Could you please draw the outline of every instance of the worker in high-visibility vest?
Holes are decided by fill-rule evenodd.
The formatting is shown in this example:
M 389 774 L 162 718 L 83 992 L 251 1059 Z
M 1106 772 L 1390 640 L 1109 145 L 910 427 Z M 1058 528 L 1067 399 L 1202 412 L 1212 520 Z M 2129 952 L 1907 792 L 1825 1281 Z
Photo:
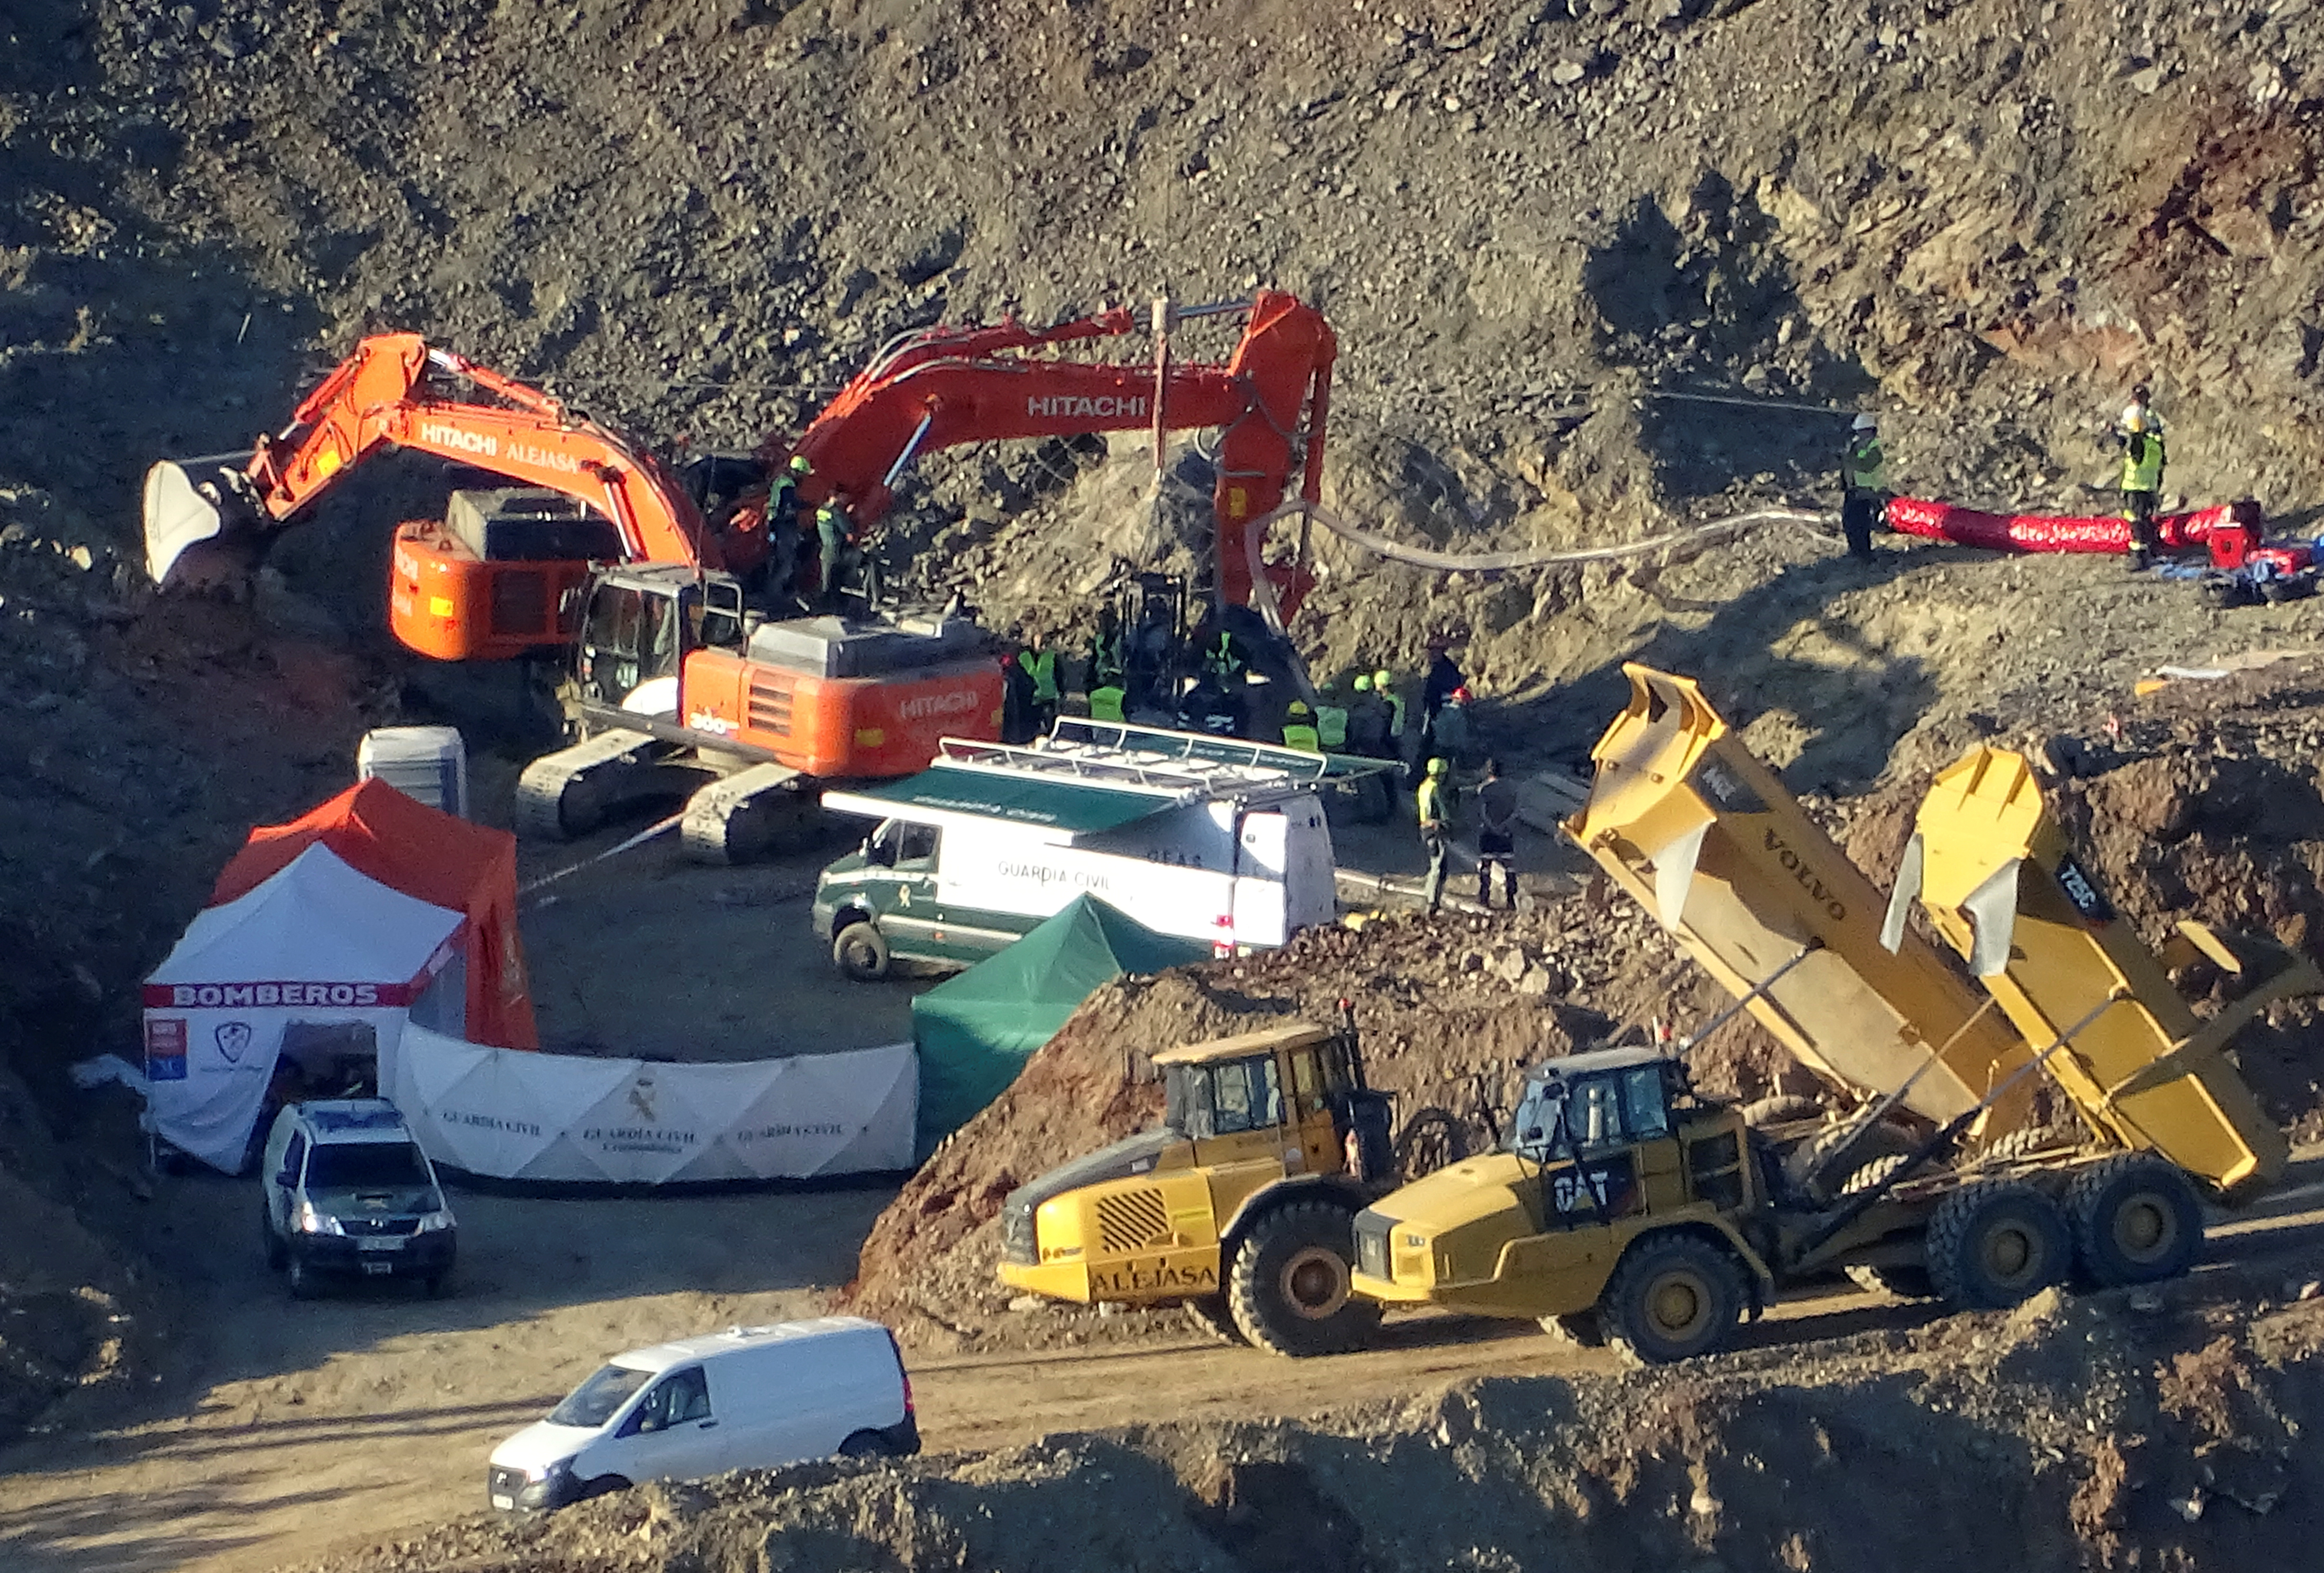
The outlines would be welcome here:
M 1842 527 L 1849 555 L 1862 559 L 1873 556 L 1871 535 L 1875 521 L 1886 505 L 1887 486 L 1883 453 L 1876 421 L 1868 414 L 1858 414 L 1854 420 L 1841 465 L 1843 489 Z
M 1400 757 L 1399 747 L 1406 727 L 1406 703 L 1394 689 L 1394 675 L 1389 669 L 1383 667 L 1375 671 L 1372 678 L 1373 689 L 1389 707 L 1389 718 L 1386 742 L 1391 757 Z
M 1093 720 L 1120 724 L 1125 721 L 1124 707 L 1127 690 L 1118 680 L 1101 683 L 1088 692 L 1090 716 Z
M 1323 750 L 1326 752 L 1339 752 L 1346 747 L 1349 714 L 1347 708 L 1327 704 L 1319 704 L 1315 709 L 1316 725 Z
M 1427 760 L 1423 777 L 1415 797 L 1421 843 L 1429 861 L 1425 890 L 1427 910 L 1433 913 L 1439 910 L 1446 876 L 1451 829 L 1451 791 L 1448 762 L 1440 756 Z
M 1305 752 L 1319 754 L 1323 752 L 1321 739 L 1312 709 L 1303 699 L 1293 699 L 1286 708 L 1286 717 L 1282 728 L 1282 740 L 1285 745 Z
M 1032 679 L 1034 708 L 1040 730 L 1045 734 L 1058 715 L 1063 696 L 1058 682 L 1056 652 L 1037 634 L 1019 657 Z
M 2166 463 L 2162 419 L 2148 406 L 2149 389 L 2139 384 L 2117 421 L 2115 434 L 2125 450 L 2121 473 L 2122 514 L 2132 527 L 2128 565 L 2133 572 L 2144 569 L 2162 546 L 2154 520 Z

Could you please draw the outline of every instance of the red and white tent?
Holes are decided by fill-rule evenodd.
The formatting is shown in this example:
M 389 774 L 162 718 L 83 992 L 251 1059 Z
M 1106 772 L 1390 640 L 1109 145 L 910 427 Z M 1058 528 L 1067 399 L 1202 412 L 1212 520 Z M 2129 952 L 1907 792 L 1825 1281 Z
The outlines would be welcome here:
M 423 902 L 356 871 L 325 845 L 310 845 L 241 896 L 200 912 L 143 988 L 149 1124 L 155 1133 L 187 1153 L 226 1172 L 239 1171 L 287 1036 L 300 1029 L 364 1029 L 384 1060 L 409 1020 L 459 1032 L 466 1013 L 466 967 L 457 965 L 469 921 L 465 913 Z

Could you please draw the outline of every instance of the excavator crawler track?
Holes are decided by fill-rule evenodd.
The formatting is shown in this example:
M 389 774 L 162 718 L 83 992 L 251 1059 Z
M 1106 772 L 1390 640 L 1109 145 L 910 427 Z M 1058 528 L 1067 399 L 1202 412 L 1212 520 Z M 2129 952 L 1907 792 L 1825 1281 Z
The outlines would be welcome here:
M 820 813 L 808 780 L 798 771 L 779 763 L 762 763 L 728 775 L 696 791 L 687 803 L 680 828 L 686 853 L 694 861 L 718 865 L 739 864 L 801 846 L 813 832 Z
M 564 841 L 590 832 L 619 808 L 642 797 L 671 790 L 655 768 L 657 755 L 667 751 L 655 738 L 642 733 L 614 729 L 536 759 L 521 773 L 512 816 L 514 830 L 523 839 Z

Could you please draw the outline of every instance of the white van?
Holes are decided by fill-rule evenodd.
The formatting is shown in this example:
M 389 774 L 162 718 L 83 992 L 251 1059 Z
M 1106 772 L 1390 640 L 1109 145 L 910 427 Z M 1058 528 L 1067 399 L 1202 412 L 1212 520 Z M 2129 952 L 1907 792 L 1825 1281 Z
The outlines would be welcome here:
M 896 782 L 824 794 L 825 808 L 880 821 L 860 850 L 830 865 L 819 878 L 811 920 L 842 972 L 862 982 L 886 976 L 893 959 L 941 967 L 965 967 L 1001 949 L 1084 893 L 1098 896 L 1154 931 L 1228 948 L 1279 947 L 1299 928 L 1336 919 L 1335 863 L 1322 793 L 1380 765 L 1238 740 L 1067 718 L 1038 744 L 1020 747 L 946 739 L 928 771 Z
M 829 1456 L 899 1457 L 918 1453 L 920 1445 L 909 1383 L 893 1335 L 880 1323 L 849 1316 L 747 1328 L 679 1340 L 617 1356 L 565 1398 L 548 1417 L 505 1439 L 490 1456 L 486 1487 L 491 1505 L 503 1513 L 543 1512 L 650 1480 L 696 1480 L 744 1468 L 764 1468 Z

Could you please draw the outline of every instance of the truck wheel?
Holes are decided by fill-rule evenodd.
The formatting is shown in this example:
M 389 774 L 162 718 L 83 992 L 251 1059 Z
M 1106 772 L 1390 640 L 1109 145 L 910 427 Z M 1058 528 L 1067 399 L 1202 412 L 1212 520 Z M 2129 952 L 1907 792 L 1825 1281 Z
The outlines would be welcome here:
M 848 1457 L 887 1457 L 894 1456 L 894 1448 L 884 1436 L 873 1430 L 862 1430 L 851 1434 L 841 1443 L 839 1456 Z
M 287 1250 L 281 1239 L 273 1229 L 267 1202 L 262 1198 L 260 1211 L 260 1226 L 265 1264 L 269 1270 L 280 1270 L 286 1264 Z
M 1981 1159 L 1995 1162 L 2015 1161 L 2054 1147 L 2074 1147 L 2080 1144 L 2080 1132 L 2070 1127 L 2042 1126 L 2012 1132 L 1999 1138 L 1978 1155 Z
M 1194 1298 L 1185 1302 L 1189 1322 L 1197 1329 L 1220 1343 L 1240 1346 L 1247 1342 L 1234 1319 L 1225 1294 L 1212 1294 Z
M 1775 1095 L 1743 1105 L 1738 1113 L 1747 1125 L 1756 1127 L 1820 1116 L 1823 1112 L 1821 1105 L 1813 1098 L 1801 1095 Z
M 1433 1106 L 1416 1112 L 1394 1143 L 1397 1177 L 1407 1183 L 1462 1161 L 1468 1155 L 1468 1132 L 1448 1110 Z
M 2076 1256 L 2084 1276 L 2101 1288 L 2144 1283 L 2181 1276 L 2190 1269 L 2201 1249 L 2204 1227 L 2199 1200 L 2182 1171 L 2174 1165 L 2147 1153 L 2113 1155 L 2080 1170 L 2068 1187 L 2063 1204 L 2072 1228 Z
M 870 921 L 859 921 L 844 926 L 835 938 L 832 953 L 835 963 L 846 977 L 861 982 L 872 982 L 885 978 L 890 969 L 890 952 L 887 942 L 877 928 Z
M 2065 1278 L 2071 1258 L 2071 1244 L 2063 1215 L 2052 1201 L 2028 1184 L 2003 1180 L 1971 1183 L 1941 1201 L 1927 1228 L 1924 1247 L 1931 1279 L 1941 1300 L 1959 1309 L 2000 1309 L 2013 1306 Z
M 1538 1320 L 1543 1331 L 1557 1341 L 1582 1348 L 1602 1348 L 1608 1341 L 1602 1319 L 1596 1309 L 1578 1313 L 1542 1317 Z
M 1347 1207 L 1324 1200 L 1304 1200 L 1281 1204 L 1253 1223 L 1235 1253 L 1229 1291 L 1234 1322 L 1250 1344 L 1279 1355 L 1296 1356 L 1343 1353 L 1361 1346 L 1380 1319 L 1380 1307 L 1352 1295 L 1352 1213 Z
M 1790 1187 L 1820 1201 L 1834 1194 L 1846 1177 L 1878 1158 L 1907 1152 L 1914 1144 L 1904 1131 L 1884 1122 L 1859 1130 L 1843 1124 L 1821 1132 L 1793 1148 L 1783 1161 L 1785 1179 Z
M 319 1290 L 319 1275 L 304 1257 L 295 1253 L 290 1253 L 288 1259 L 288 1291 L 294 1300 L 312 1299 Z
M 1694 1235 L 1664 1234 L 1641 1239 L 1628 1251 L 1609 1281 L 1600 1301 L 1600 1314 L 1611 1339 L 1645 1364 L 1658 1365 L 1714 1352 L 1739 1322 L 1748 1289 L 1742 1269 L 1729 1251 Z
M 1844 1269 L 1846 1275 L 1857 1287 L 1870 1294 L 1885 1291 L 1902 1299 L 1921 1300 L 1934 1298 L 1936 1291 L 1925 1266 L 1901 1263 L 1851 1263 Z M 1858 1168 L 1841 1186 L 1842 1198 L 1868 1190 L 1885 1180 L 1903 1166 L 1908 1154 L 1898 1153 L 1877 1159 Z

